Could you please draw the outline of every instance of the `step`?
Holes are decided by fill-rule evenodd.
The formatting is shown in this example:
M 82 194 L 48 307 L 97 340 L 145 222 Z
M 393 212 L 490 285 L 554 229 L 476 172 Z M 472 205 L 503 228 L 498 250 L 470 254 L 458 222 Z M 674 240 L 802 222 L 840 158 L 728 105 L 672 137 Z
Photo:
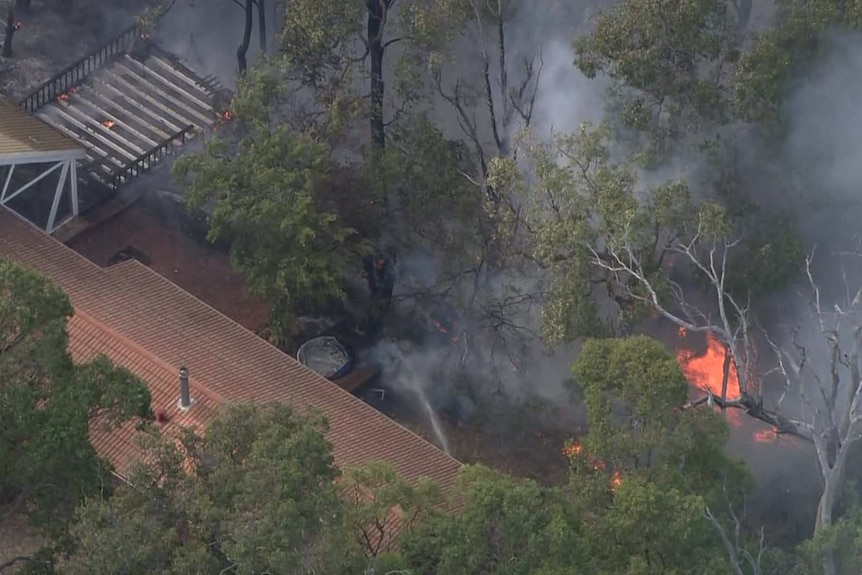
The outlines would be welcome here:
M 120 99 L 123 104 L 128 104 L 132 107 L 139 113 L 147 116 L 153 120 L 152 126 L 155 130 L 159 125 L 162 129 L 162 133 L 166 133 L 165 139 L 178 132 L 187 125 L 181 121 L 177 121 L 175 118 L 157 114 L 153 109 L 154 105 L 159 111 L 166 112 L 162 108 L 138 94 L 128 95 L 116 87 L 105 80 L 98 80 L 94 82 L 92 87 L 94 91 L 104 98 L 110 98 L 109 94 Z M 145 106 L 141 101 L 146 102 Z
M 47 105 L 39 109 L 35 115 L 55 128 L 67 135 L 83 144 L 91 155 L 94 153 L 119 168 L 125 164 L 104 150 L 105 145 L 87 131 L 74 130 L 56 116 L 58 113 L 57 109 L 52 105 Z
M 131 133 L 124 133 L 125 129 L 117 121 L 98 109 L 95 114 L 89 113 L 84 108 L 83 103 L 77 95 L 75 99 L 70 99 L 62 104 L 58 105 L 59 109 L 90 128 L 94 129 L 112 143 L 112 148 L 119 153 L 130 153 L 135 159 L 153 146 L 144 142 L 135 141 L 130 137 Z M 112 122 L 114 124 L 105 124 Z
M 59 106 L 51 105 L 51 107 L 59 121 L 66 125 L 77 129 L 79 133 L 87 134 L 99 142 L 105 151 L 116 152 L 119 157 L 131 161 L 135 160 L 139 154 L 125 149 L 117 145 L 110 139 L 110 135 L 106 135 L 101 132 L 108 131 L 102 124 L 91 119 L 90 126 L 78 120 L 71 114 Z
M 144 100 L 147 104 L 160 110 L 168 116 L 173 122 L 183 126 L 191 124 L 197 126 L 201 124 L 200 120 L 196 120 L 194 116 L 184 116 L 178 111 L 172 109 L 153 97 L 150 93 L 146 92 L 142 88 L 131 83 L 123 76 L 117 74 L 114 69 L 105 70 L 106 74 L 105 82 L 115 87 L 123 93 L 133 94 L 135 99 Z
M 196 103 L 184 102 L 174 94 L 169 94 L 166 90 L 173 89 L 170 85 L 163 87 L 159 85 L 158 76 L 152 73 L 149 78 L 125 66 L 123 62 L 117 61 L 108 71 L 117 75 L 134 88 L 144 91 L 153 97 L 157 96 L 163 99 L 165 103 L 177 107 L 177 109 L 195 120 L 187 123 L 197 124 L 201 127 L 208 125 L 214 121 L 210 111 L 206 107 Z M 197 109 L 199 105 L 201 109 Z
M 110 110 L 114 114 L 124 119 L 126 125 L 134 125 L 138 131 L 146 135 L 151 139 L 160 142 L 168 138 L 178 130 L 165 129 L 165 125 L 161 117 L 151 112 L 147 115 L 145 107 L 143 110 L 129 105 L 130 99 L 124 97 L 121 102 L 117 102 L 99 90 L 94 85 L 87 90 L 87 98 L 95 105 L 103 109 Z
M 112 120 L 134 135 L 136 139 L 146 143 L 148 150 L 170 136 L 159 130 L 157 130 L 139 118 L 135 114 L 131 114 L 120 106 L 109 100 L 100 96 L 95 90 L 86 89 L 80 99 L 80 104 L 94 114 L 100 114 Z
M 143 63 L 150 71 L 157 70 L 159 74 L 172 81 L 172 83 L 182 87 L 183 91 L 189 94 L 204 103 L 206 109 L 212 109 L 211 95 L 206 87 L 194 79 L 189 77 L 170 65 L 171 64 L 156 56 L 151 56 Z
M 188 89 L 182 81 L 174 78 L 163 70 L 150 64 L 150 59 L 144 64 L 127 56 L 122 60 L 117 62 L 117 66 L 137 74 L 141 79 L 158 86 L 174 98 L 202 112 L 207 116 L 212 112 L 212 105 L 208 96 L 197 90 Z
M 117 174 L 122 168 L 117 159 L 113 157 L 94 157 L 88 154 L 86 162 L 83 162 L 81 169 L 100 176 L 101 177 L 110 178 Z
M 171 69 L 173 73 L 186 79 L 186 81 L 201 87 L 207 95 L 211 98 L 216 96 L 221 85 L 219 80 L 214 75 L 207 75 L 203 77 L 199 77 L 194 71 L 188 68 L 176 58 L 170 54 L 159 50 L 153 50 L 148 55 L 148 60 L 153 58 L 157 59 L 160 66 Z

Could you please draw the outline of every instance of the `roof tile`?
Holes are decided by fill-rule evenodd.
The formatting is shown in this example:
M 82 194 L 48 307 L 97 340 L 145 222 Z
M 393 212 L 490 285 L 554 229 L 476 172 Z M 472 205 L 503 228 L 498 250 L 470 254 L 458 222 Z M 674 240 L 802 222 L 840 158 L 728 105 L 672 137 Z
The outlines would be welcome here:
M 413 482 L 425 476 L 434 480 L 446 491 L 452 486 L 462 465 L 447 454 L 319 375 L 137 261 L 131 260 L 102 269 L 4 209 L 0 209 L 0 253 L 52 277 L 69 296 L 77 312 L 70 325 L 70 346 L 74 358 L 86 358 L 101 352 L 148 382 L 153 394 L 155 408 L 175 409 L 177 368 L 186 365 L 197 388 L 208 400 L 179 415 L 178 422 L 193 421 L 204 426 L 218 405 L 225 402 L 276 401 L 290 404 L 301 411 L 314 405 L 328 417 L 335 461 L 339 465 L 360 465 L 380 459 L 389 461 L 402 476 Z M 116 466 L 123 469 L 135 456 L 128 439 L 109 447 Z M 96 433 L 93 441 L 102 441 Z
M 0 157 L 7 155 L 19 155 L 58 152 L 80 152 L 80 156 L 84 157 L 84 150 L 81 144 L 28 113 L 24 109 L 0 96 Z

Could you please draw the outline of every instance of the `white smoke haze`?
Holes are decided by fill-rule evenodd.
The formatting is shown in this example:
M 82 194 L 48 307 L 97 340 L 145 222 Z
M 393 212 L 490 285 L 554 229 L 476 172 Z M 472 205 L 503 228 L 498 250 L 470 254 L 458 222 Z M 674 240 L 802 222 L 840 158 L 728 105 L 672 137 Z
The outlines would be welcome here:
M 569 406 L 570 419 L 583 422 L 583 410 L 572 402 L 571 365 L 575 357 L 576 346 L 564 346 L 551 350 L 541 341 L 540 306 L 536 303 L 519 305 L 506 310 L 505 320 L 512 326 L 496 331 L 489 326 L 500 318 L 492 317 L 497 302 L 535 292 L 538 278 L 512 271 L 485 276 L 477 299 L 473 292 L 474 287 L 469 280 L 461 283 L 443 298 L 458 309 L 470 308 L 471 326 L 458 334 L 460 341 L 449 350 L 425 346 L 399 352 L 413 365 L 411 385 L 418 381 L 436 408 L 445 409 L 454 402 L 462 416 L 472 411 L 471 404 L 485 394 L 517 407 L 537 397 L 557 406 Z M 529 5 L 520 4 L 514 18 L 505 26 L 507 70 L 509 87 L 517 90 L 525 78 L 525 62 L 532 60 L 535 70 L 541 69 L 531 127 L 532 136 L 547 140 L 554 133 L 572 133 L 585 121 L 599 122 L 603 119 L 606 82 L 589 80 L 575 68 L 571 44 L 582 25 L 585 4 L 562 3 L 555 0 L 541 0 Z M 396 299 L 410 293 L 445 289 L 450 266 L 444 264 L 447 256 L 417 245 L 399 252 Z M 476 28 L 471 27 L 453 46 L 450 59 L 443 68 L 444 88 L 451 89 L 458 80 L 481 90 L 482 48 L 477 42 Z M 431 116 L 446 138 L 467 141 L 452 105 L 439 96 L 434 98 L 430 107 Z M 496 154 L 486 102 L 482 96 L 468 110 L 477 123 L 488 157 Z M 498 49 L 495 36 L 485 43 L 491 62 L 492 82 L 497 110 L 502 106 L 499 90 Z M 524 125 L 517 117 L 506 135 L 513 141 Z M 387 64 L 394 61 L 395 55 L 387 51 Z M 390 353 L 384 350 L 378 356 L 389 357 Z M 405 300 L 401 307 L 413 305 Z
M 604 106 L 608 84 L 604 76 L 590 81 L 574 65 L 574 56 L 571 44 L 574 37 L 551 37 L 543 46 L 543 57 L 544 65 L 539 85 L 532 131 L 536 137 L 543 139 L 554 133 L 573 133 L 586 121 L 597 124 L 603 120 L 605 111 Z
M 826 53 L 810 70 L 803 82 L 788 97 L 788 135 L 783 149 L 785 164 L 792 172 L 801 191 L 798 209 L 806 238 L 823 252 L 838 249 L 850 249 L 849 245 L 859 233 L 862 214 L 862 109 L 858 97 L 862 92 L 862 37 L 859 33 L 835 32 L 829 35 Z
M 732 126 L 725 136 L 745 145 L 739 158 L 744 184 L 757 198 L 765 197 L 764 211 L 792 210 L 809 243 L 838 248 L 854 237 L 862 213 L 859 191 L 862 187 L 862 113 L 854 100 L 862 91 L 862 40 L 858 35 L 835 34 L 830 52 L 788 96 L 788 136 L 779 147 L 764 142 L 746 126 Z M 523 307 L 511 320 L 524 328 L 524 344 L 516 353 L 518 369 L 512 369 L 507 358 L 490 366 L 477 360 L 491 355 L 491 342 L 468 332 L 467 343 L 440 349 L 431 346 L 393 351 L 387 342 L 376 352 L 390 371 L 385 380 L 412 390 L 421 389 L 435 410 L 454 408 L 466 416 L 476 407 L 459 380 L 441 383 L 442 379 L 474 378 L 500 388 L 503 395 L 516 405 L 535 395 L 559 405 L 571 405 L 571 411 L 582 418 L 583 410 L 574 404 L 567 384 L 577 348 L 569 345 L 550 352 L 538 337 L 540 306 Z M 583 15 L 603 4 L 577 5 L 549 0 L 539 0 L 523 8 L 506 30 L 511 85 L 516 85 L 523 75 L 523 60 L 541 53 L 542 69 L 531 133 L 544 140 L 553 133 L 572 133 L 585 121 L 597 123 L 605 119 L 608 82 L 606 78 L 586 79 L 575 67 L 571 43 L 586 26 Z M 158 40 L 166 48 L 182 56 L 187 65 L 201 74 L 215 74 L 230 88 L 236 75 L 235 51 L 242 37 L 242 12 L 231 0 L 212 0 L 205 3 L 179 0 L 160 26 Z M 445 276 L 444 256 L 423 249 L 399 252 L 396 297 L 418 289 L 439 287 Z M 639 186 L 643 190 L 672 179 L 686 179 L 696 195 L 709 192 L 702 183 L 709 169 L 702 154 L 680 152 L 658 170 L 642 171 Z M 481 55 L 472 36 L 464 36 L 454 47 L 457 56 L 446 70 L 447 77 L 477 80 Z M 437 96 L 431 106 L 432 116 L 449 138 L 464 139 L 451 106 Z M 500 295 L 512 282 L 526 292 L 533 278 L 500 277 L 486 291 Z M 790 320 L 801 304 L 795 293 L 782 300 L 782 322 Z M 394 90 L 393 67 L 398 55 L 396 43 L 386 54 L 387 89 Z M 758 27 L 771 16 L 772 7 L 758 2 L 751 21 Z M 277 45 L 276 18 L 268 18 L 270 49 Z M 248 56 L 250 65 L 258 54 L 256 20 Z M 484 103 L 479 100 L 472 109 L 478 118 L 488 118 Z M 490 125 L 481 122 L 483 142 L 491 143 Z M 461 361 L 464 344 L 469 347 L 468 361 Z M 511 137 L 521 126 L 513 125 Z
M 242 40 L 244 24 L 243 9 L 231 0 L 175 0 L 169 11 L 158 21 L 153 37 L 161 47 L 179 57 L 182 63 L 201 76 L 215 75 L 227 89 L 234 90 L 237 73 L 236 51 Z M 278 0 L 269 0 L 265 5 L 267 9 L 267 37 L 269 50 L 274 51 L 278 42 Z M 260 56 L 258 34 L 258 19 L 256 11 L 253 20 L 252 34 L 247 55 L 249 66 L 253 66 Z
M 755 201 L 764 216 L 787 213 L 797 227 L 807 251 L 814 250 L 813 275 L 819 286 L 827 321 L 834 320 L 833 305 L 844 305 L 849 290 L 851 300 L 862 281 L 862 258 L 836 255 L 840 252 L 858 251 L 859 223 L 862 219 L 862 113 L 857 98 L 862 91 L 862 34 L 833 30 L 826 35 L 823 52 L 801 74 L 787 92 L 785 100 L 786 126 L 777 141 L 751 126 L 732 126 L 727 135 L 738 148 L 737 167 L 743 194 Z M 817 503 L 808 499 L 819 495 L 818 473 L 811 445 L 778 441 L 774 450 L 733 440 L 728 449 L 746 459 L 759 481 L 758 505 L 773 508 L 769 513 L 775 517 L 793 501 L 797 520 Z M 797 344 L 806 347 L 807 363 L 824 381 L 828 381 L 830 364 L 817 318 L 811 308 L 812 293 L 804 277 L 799 282 L 755 309 L 759 324 L 779 347 L 793 353 Z M 774 372 L 763 378 L 765 404 L 774 408 L 781 393 L 786 393 L 780 409 L 785 416 L 813 421 L 814 410 L 821 406 L 821 396 L 813 376 L 804 381 L 805 400 L 797 387 L 785 388 L 782 376 Z M 761 373 L 766 374 L 778 365 L 777 357 L 762 338 L 758 346 Z M 851 379 L 845 369 L 840 373 L 845 386 Z M 852 323 L 841 336 L 848 337 Z

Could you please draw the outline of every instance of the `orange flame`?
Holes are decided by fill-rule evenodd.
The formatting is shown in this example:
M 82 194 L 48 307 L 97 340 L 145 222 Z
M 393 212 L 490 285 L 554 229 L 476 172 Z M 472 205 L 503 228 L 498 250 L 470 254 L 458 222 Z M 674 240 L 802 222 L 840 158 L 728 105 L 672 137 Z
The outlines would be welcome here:
M 57 98 L 58 101 L 63 102 L 67 101 L 71 95 L 75 94 L 77 92 L 77 88 L 73 87 L 71 87 L 65 92 L 59 95 Z
M 586 463 L 595 471 L 603 471 L 607 469 L 607 464 L 600 459 L 585 454 L 583 447 L 580 443 L 574 441 L 563 448 L 563 454 L 570 459 L 575 458 L 583 458 Z M 622 484 L 622 476 L 619 470 L 614 470 L 611 475 L 609 486 L 612 492 Z
M 677 353 L 677 359 L 681 369 L 693 388 L 710 392 L 717 397 L 721 397 L 724 373 L 725 346 L 709 332 L 706 336 L 707 349 L 703 354 L 697 355 L 692 351 L 685 349 L 680 349 Z M 732 360 L 729 367 L 727 382 L 726 398 L 732 399 L 740 396 L 740 389 L 737 368 Z M 759 429 L 752 432 L 752 439 L 758 443 L 774 443 L 784 438 L 791 439 L 786 436 L 778 434 L 775 429 Z M 729 409 L 725 411 L 728 421 L 735 427 L 741 427 L 743 423 L 742 413 L 735 409 Z M 688 334 L 684 328 L 679 328 L 679 337 L 684 340 Z
M 103 126 L 109 129 L 110 129 L 115 125 L 115 121 L 111 120 L 107 120 L 103 122 Z
M 432 325 L 442 334 L 448 334 L 448 329 L 439 322 L 436 320 L 432 319 L 430 320 Z
M 13 27 L 14 32 L 20 30 L 23 26 L 23 22 L 19 21 L 16 21 Z
M 754 434 L 754 438 L 756 442 L 763 443 L 771 443 L 779 441 L 780 437 L 776 429 L 772 428 L 774 429 L 759 430 Z
M 229 109 L 224 112 L 223 111 L 222 118 L 223 120 L 227 121 L 231 120 L 233 115 L 231 110 Z
M 713 334 L 707 333 L 706 337 L 707 349 L 702 355 L 696 355 L 693 351 L 686 349 L 678 350 L 677 357 L 680 367 L 693 388 L 708 391 L 717 397 L 722 397 L 722 391 L 724 375 L 725 346 L 715 338 Z M 725 397 L 733 399 L 740 395 L 740 389 L 736 365 L 731 361 L 728 374 Z M 727 410 L 728 420 L 735 426 L 741 425 L 740 413 L 735 410 Z M 686 338 L 688 334 L 684 328 L 680 328 L 679 333 L 681 338 Z

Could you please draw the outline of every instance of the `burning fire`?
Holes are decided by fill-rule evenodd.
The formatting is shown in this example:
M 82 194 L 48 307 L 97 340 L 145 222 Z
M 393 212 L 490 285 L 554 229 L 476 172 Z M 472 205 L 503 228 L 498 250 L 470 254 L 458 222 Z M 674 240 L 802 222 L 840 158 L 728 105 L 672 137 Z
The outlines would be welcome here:
M 608 465 L 600 459 L 585 454 L 583 447 L 580 443 L 574 441 L 563 448 L 563 454 L 570 459 L 575 458 L 583 459 L 594 471 L 605 471 Z M 611 491 L 615 491 L 622 483 L 622 475 L 619 470 L 614 470 L 611 475 L 610 482 L 610 487 Z
M 110 129 L 114 126 L 116 122 L 112 120 L 107 120 L 103 122 L 103 126 L 109 129 Z
M 68 101 L 69 97 L 77 92 L 77 88 L 73 87 L 71 87 L 65 92 L 59 95 L 57 98 L 58 101 L 63 102 Z
M 228 109 L 224 111 L 222 115 L 222 119 L 225 121 L 230 121 L 232 118 L 232 113 L 230 109 Z
M 23 26 L 23 22 L 19 21 L 16 21 L 13 27 L 14 32 L 20 30 Z
M 709 333 L 706 336 L 707 349 L 702 355 L 696 355 L 693 351 L 686 349 L 680 349 L 677 353 L 677 359 L 681 369 L 693 388 L 710 392 L 717 397 L 722 397 L 722 391 L 725 355 L 725 346 Z M 740 387 L 736 365 L 731 361 L 728 372 L 726 398 L 732 399 L 740 396 Z M 774 443 L 782 439 L 793 440 L 790 437 L 778 434 L 776 429 L 761 429 L 752 432 L 752 439 L 758 443 Z M 725 411 L 728 422 L 735 427 L 743 427 L 743 414 L 738 409 L 729 409 Z M 684 328 L 680 328 L 679 335 L 681 339 L 685 339 L 688 334 Z
M 713 334 L 707 333 L 706 337 L 707 349 L 702 355 L 696 355 L 693 351 L 686 349 L 680 349 L 677 353 L 677 359 L 681 369 L 692 386 L 701 390 L 708 391 L 717 397 L 722 397 L 723 380 L 725 356 L 725 346 L 717 340 Z M 741 394 L 736 366 L 731 360 L 727 381 L 726 398 L 736 398 Z M 741 425 L 741 414 L 736 410 L 727 410 L 728 420 L 735 426 Z M 686 338 L 688 334 L 684 328 L 680 328 L 679 334 L 682 339 Z
M 437 320 L 433 318 L 429 318 L 430 323 L 436 331 L 443 335 L 449 335 L 452 345 L 458 344 L 460 338 L 458 334 L 456 333 L 450 335 L 450 329 L 445 326 L 444 324 Z M 509 361 L 514 371 L 517 371 L 517 367 L 514 362 Z
M 436 320 L 432 318 L 431 317 L 430 323 L 431 321 L 432 326 L 442 334 L 446 335 L 447 333 L 448 335 L 448 330 L 443 324 Z

